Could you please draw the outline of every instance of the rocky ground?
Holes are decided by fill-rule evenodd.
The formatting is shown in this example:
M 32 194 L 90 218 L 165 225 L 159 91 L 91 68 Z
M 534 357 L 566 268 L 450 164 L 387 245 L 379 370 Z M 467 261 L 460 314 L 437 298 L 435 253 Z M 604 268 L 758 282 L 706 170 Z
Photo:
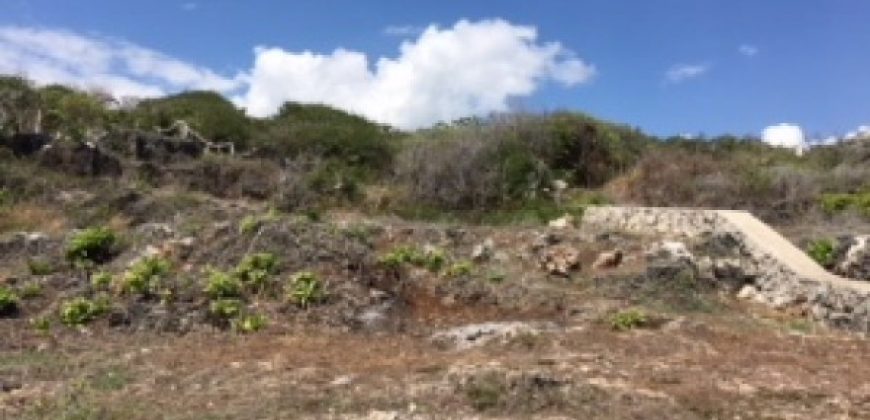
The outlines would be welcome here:
M 760 304 L 740 294 L 752 277 L 727 236 L 684 242 L 598 230 L 566 218 L 545 226 L 491 226 L 414 222 L 355 211 L 283 212 L 270 207 L 277 172 L 254 161 L 216 157 L 198 160 L 177 151 L 181 146 L 136 150 L 134 158 L 88 146 L 58 144 L 28 159 L 0 155 L 0 238 L 0 418 L 352 418 L 385 419 L 496 418 L 570 418 L 643 419 L 870 418 L 870 367 L 864 362 L 870 346 L 863 336 L 814 324 L 802 312 Z M 831 269 L 861 273 L 867 266 L 867 239 L 845 238 L 832 251 Z M 103 241 L 106 230 L 113 235 L 102 247 L 81 247 Z M 789 236 L 799 243 L 801 232 Z
M 375 419 L 496 418 L 870 418 L 870 367 L 863 361 L 870 347 L 865 338 L 812 324 L 799 314 L 774 310 L 735 297 L 745 279 L 731 266 L 698 267 L 704 256 L 720 257 L 722 242 L 680 243 L 618 233 L 594 233 L 566 222 L 550 227 L 494 227 L 420 223 L 335 212 L 316 217 L 275 213 L 256 203 L 197 195 L 185 196 L 185 204 L 158 222 L 133 220 L 158 197 L 178 197 L 172 189 L 124 199 L 125 216 L 111 223 L 120 238 L 115 253 L 95 267 L 72 266 L 65 255 L 76 233 L 60 216 L 43 230 L 0 235 L 0 282 L 18 296 L 18 306 L 0 319 L 0 418 L 364 418 Z M 238 294 L 242 312 L 266 321 L 255 328 L 214 314 L 215 297 L 206 292 L 213 270 L 234 272 L 247 255 L 271 254 L 277 263 L 267 271 L 263 288 Z M 155 289 L 140 294 L 116 287 L 140 260 L 157 256 L 169 264 Z M 64 323 L 64 303 L 81 297 L 106 304 L 88 323 Z M 301 272 L 317 277 L 319 293 L 301 303 L 293 285 Z M 105 286 L 93 280 L 98 272 L 112 278 Z

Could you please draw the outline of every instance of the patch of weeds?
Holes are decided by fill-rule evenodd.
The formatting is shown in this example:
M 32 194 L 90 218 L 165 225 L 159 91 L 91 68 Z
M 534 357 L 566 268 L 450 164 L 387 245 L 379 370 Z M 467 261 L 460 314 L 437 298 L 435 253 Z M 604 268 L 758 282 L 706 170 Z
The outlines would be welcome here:
M 348 238 L 356 240 L 360 242 L 368 242 L 371 237 L 375 234 L 376 228 L 372 226 L 365 224 L 357 224 L 346 227 L 340 231 Z
M 619 331 L 626 331 L 647 326 L 649 325 L 650 321 L 647 315 L 638 309 L 628 309 L 628 310 L 617 312 L 609 317 L 609 323 L 612 329 Z
M 108 290 L 111 284 L 112 280 L 112 275 L 107 272 L 98 272 L 93 274 L 91 278 L 91 284 L 94 289 L 99 290 Z
M 832 214 L 848 210 L 854 210 L 865 216 L 870 217 L 870 192 L 860 192 L 858 193 L 841 193 L 823 194 L 820 201 L 821 208 L 828 214 Z
M 42 259 L 29 259 L 27 263 L 30 274 L 36 276 L 43 276 L 52 274 L 56 271 L 54 266 L 49 261 Z
M 277 219 L 277 213 L 273 210 L 271 210 L 264 215 L 248 215 L 242 218 L 239 224 L 239 233 L 243 235 L 249 235 L 257 232 L 267 223 Z
M 99 391 L 115 391 L 123 389 L 131 380 L 130 373 L 123 368 L 118 366 L 113 366 L 96 373 L 89 381 L 92 388 Z
M 222 298 L 214 300 L 210 303 L 209 310 L 210 315 L 222 322 L 227 322 L 240 316 L 244 305 L 239 299 Z
M 445 264 L 447 260 L 445 253 L 438 248 L 434 248 L 423 251 L 411 246 L 398 246 L 380 258 L 379 261 L 385 267 L 391 269 L 398 269 L 407 264 L 425 268 L 431 272 L 438 272 Z
M 233 328 L 237 331 L 244 334 L 256 332 L 267 326 L 267 321 L 266 317 L 260 314 L 247 314 L 233 321 L 232 324 Z
M 787 322 L 785 326 L 787 330 L 805 334 L 809 334 L 813 332 L 815 328 L 815 324 L 811 320 L 805 319 L 795 319 Z
M 77 326 L 84 325 L 94 320 L 109 310 L 109 302 L 107 298 L 103 297 L 92 300 L 82 297 L 78 297 L 69 301 L 63 302 L 60 309 L 59 314 L 62 323 L 68 326 Z
M 114 256 L 115 252 L 115 248 L 118 242 L 116 234 L 109 228 L 95 227 L 83 230 L 74 235 L 67 246 L 66 253 L 66 258 L 70 261 L 77 264 L 88 264 L 86 263 L 100 264 L 106 262 Z
M 0 286 L 0 316 L 6 316 L 15 314 L 18 310 L 19 298 L 13 291 L 8 288 L 4 286 Z
M 489 272 L 486 277 L 489 282 L 497 284 L 503 283 L 506 278 L 506 276 L 504 273 L 498 272 Z
M 33 282 L 29 282 L 20 288 L 19 294 L 22 299 L 31 299 L 35 298 L 40 297 L 43 293 L 42 285 L 35 281 L 31 281 Z
M 233 298 L 241 296 L 243 287 L 242 283 L 235 277 L 225 272 L 217 270 L 212 270 L 209 274 L 206 287 L 204 291 L 210 298 L 214 299 Z
M 270 253 L 256 253 L 245 257 L 233 271 L 233 276 L 239 280 L 245 285 L 256 292 L 264 291 L 267 288 L 270 278 L 277 271 L 278 263 L 277 257 Z
M 820 265 L 829 269 L 835 263 L 834 250 L 835 246 L 833 241 L 829 239 L 818 239 L 820 240 L 815 240 L 809 243 L 806 253 Z
M 154 295 L 159 292 L 165 277 L 169 274 L 171 267 L 169 261 L 158 256 L 152 256 L 143 258 L 136 262 L 121 278 L 120 290 L 125 293 L 133 293 L 148 296 Z
M 51 320 L 47 317 L 41 317 L 35 318 L 30 320 L 30 323 L 33 328 L 39 332 L 44 335 L 49 334 L 51 326 Z
M 323 283 L 315 273 L 308 271 L 303 271 L 294 275 L 289 286 L 291 288 L 287 294 L 288 300 L 294 302 L 299 306 L 303 308 L 308 308 L 311 304 L 322 303 L 326 298 L 326 291 Z
M 508 390 L 504 381 L 499 378 L 495 375 L 485 375 L 487 376 L 475 379 L 465 386 L 463 391 L 468 402 L 476 411 L 484 411 L 496 408 L 501 404 L 504 397 L 508 394 Z
M 473 270 L 473 262 L 466 260 L 462 260 L 454 263 L 446 270 L 446 275 L 450 277 L 459 277 L 466 276 L 471 274 Z

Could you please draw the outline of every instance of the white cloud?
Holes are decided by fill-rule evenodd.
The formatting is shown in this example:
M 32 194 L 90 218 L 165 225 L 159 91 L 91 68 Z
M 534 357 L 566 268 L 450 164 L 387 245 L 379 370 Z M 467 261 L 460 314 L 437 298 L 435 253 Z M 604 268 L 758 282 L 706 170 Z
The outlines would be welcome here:
M 286 51 L 279 48 L 258 47 L 255 51 L 255 63 L 247 79 L 250 84 L 248 91 L 234 99 L 254 116 L 272 115 L 284 101 L 320 102 L 359 113 L 377 121 L 388 123 L 404 128 L 414 128 L 467 116 L 507 110 L 509 98 L 531 95 L 544 80 L 554 80 L 566 86 L 572 86 L 588 81 L 595 73 L 595 69 L 574 56 L 558 43 L 537 43 L 537 31 L 531 27 L 514 25 L 502 20 L 486 20 L 475 22 L 461 20 L 451 28 L 427 27 L 415 41 L 403 41 L 396 58 L 380 57 L 371 63 L 363 53 L 341 49 L 325 54 Z
M 760 49 L 756 46 L 748 44 L 744 44 L 744 45 L 739 46 L 738 51 L 741 54 L 748 57 L 752 57 L 758 54 Z
M 539 43 L 535 27 L 514 25 L 497 19 L 473 22 L 462 20 L 449 29 L 431 25 L 414 39 L 402 41 L 397 56 L 370 59 L 364 53 L 339 48 L 330 53 L 294 52 L 275 47 L 256 47 L 251 69 L 230 77 L 128 42 L 59 30 L 10 26 L 0 26 L 0 73 L 25 75 L 40 84 L 59 83 L 88 88 L 99 87 L 117 96 L 151 97 L 189 89 L 215 90 L 228 96 L 254 116 L 266 116 L 275 112 L 286 101 L 323 103 L 363 115 L 374 120 L 404 128 L 415 128 L 471 115 L 479 115 L 507 110 L 511 99 L 531 95 L 545 82 L 552 81 L 570 87 L 589 81 L 596 70 L 557 42 Z
M 227 92 L 242 86 L 240 77 L 226 78 L 211 71 L 127 42 L 92 36 L 86 36 L 68 31 L 10 26 L 0 27 L 0 74 L 21 74 L 40 84 L 60 83 L 86 88 L 100 87 L 118 96 L 130 96 L 151 97 L 185 89 L 203 89 Z
M 850 131 L 845 134 L 843 138 L 846 140 L 850 140 L 858 138 L 865 138 L 870 137 L 870 125 L 862 125 L 854 130 Z
M 801 155 L 807 147 L 807 143 L 804 137 L 803 131 L 799 125 L 785 123 L 769 126 L 763 129 L 762 134 L 762 141 L 772 146 L 794 149 L 797 155 Z
M 391 25 L 384 28 L 383 33 L 386 35 L 392 36 L 405 37 L 416 36 L 423 32 L 425 28 L 423 27 L 411 25 Z
M 687 80 L 699 77 L 706 73 L 710 69 L 710 65 L 706 64 L 678 64 L 667 70 L 665 74 L 665 81 L 671 83 L 680 83 Z
M 181 4 L 181 9 L 185 11 L 193 11 L 197 9 L 198 9 L 199 5 L 197 3 L 193 2 L 186 2 Z

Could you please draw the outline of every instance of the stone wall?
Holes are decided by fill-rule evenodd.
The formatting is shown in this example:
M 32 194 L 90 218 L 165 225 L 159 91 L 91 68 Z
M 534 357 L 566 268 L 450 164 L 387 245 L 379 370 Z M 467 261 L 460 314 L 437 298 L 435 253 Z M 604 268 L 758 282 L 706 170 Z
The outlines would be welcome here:
M 658 236 L 664 239 L 678 239 L 687 242 L 695 252 L 694 261 L 701 276 L 733 284 L 734 276 L 743 281 L 738 296 L 784 310 L 794 311 L 831 326 L 870 333 L 870 283 L 839 278 L 825 272 L 819 267 L 817 272 L 805 265 L 790 263 L 770 252 L 748 237 L 753 232 L 746 232 L 731 222 L 726 211 L 697 209 L 634 207 L 602 207 L 588 207 L 582 221 L 583 228 L 592 232 L 617 231 Z

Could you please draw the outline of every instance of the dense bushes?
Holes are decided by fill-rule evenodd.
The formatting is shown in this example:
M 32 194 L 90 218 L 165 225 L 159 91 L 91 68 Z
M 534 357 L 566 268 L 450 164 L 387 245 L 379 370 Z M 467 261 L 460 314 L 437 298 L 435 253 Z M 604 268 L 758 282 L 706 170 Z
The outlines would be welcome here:
M 205 91 L 190 91 L 162 98 L 143 101 L 130 111 L 130 117 L 134 126 L 148 130 L 156 127 L 168 128 L 177 120 L 184 120 L 194 129 L 207 139 L 212 141 L 231 142 L 242 148 L 246 146 L 251 135 L 253 122 L 243 112 L 218 93 Z
M 401 153 L 397 167 L 400 183 L 406 187 L 409 201 L 451 210 L 482 210 L 514 205 L 524 201 L 535 201 L 552 193 L 552 180 L 560 179 L 579 187 L 597 187 L 629 168 L 647 146 L 648 138 L 635 130 L 610 125 L 579 114 L 560 113 L 549 116 L 534 116 L 520 115 L 496 117 L 475 123 L 444 126 L 423 132 Z

